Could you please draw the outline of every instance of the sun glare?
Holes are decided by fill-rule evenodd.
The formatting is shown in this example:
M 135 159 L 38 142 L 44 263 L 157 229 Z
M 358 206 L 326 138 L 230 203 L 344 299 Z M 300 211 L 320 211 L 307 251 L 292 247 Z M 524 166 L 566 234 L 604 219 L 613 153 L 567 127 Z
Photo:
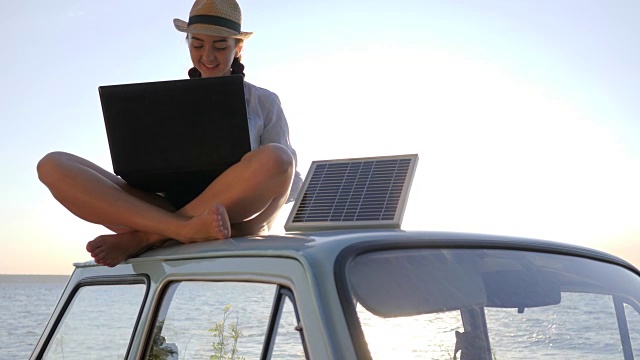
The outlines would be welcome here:
M 290 123 L 293 143 L 298 152 L 299 168 L 303 176 L 312 160 L 417 153 L 420 158 L 410 197 L 403 228 L 479 232 L 542 238 L 586 245 L 598 245 L 610 240 L 619 229 L 633 225 L 635 221 L 628 196 L 640 198 L 640 194 L 628 194 L 624 191 L 640 180 L 640 173 L 623 155 L 623 151 L 609 132 L 598 126 L 589 113 L 559 90 L 541 83 L 532 83 L 516 73 L 510 73 L 484 61 L 438 50 L 395 49 L 404 54 L 403 68 L 412 70 L 405 75 L 395 67 L 396 58 L 364 50 L 307 59 L 260 76 L 255 81 L 273 86 L 281 98 Z M 302 83 L 297 74 L 306 74 Z M 347 75 L 340 69 L 350 69 Z

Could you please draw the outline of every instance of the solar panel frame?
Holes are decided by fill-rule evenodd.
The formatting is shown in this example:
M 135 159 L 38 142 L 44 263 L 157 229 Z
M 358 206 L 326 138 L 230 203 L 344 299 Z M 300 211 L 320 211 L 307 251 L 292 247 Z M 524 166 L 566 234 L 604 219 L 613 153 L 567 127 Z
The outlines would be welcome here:
M 356 228 L 400 228 L 418 160 L 418 154 L 401 155 L 325 160 L 313 161 L 284 226 L 287 232 Z

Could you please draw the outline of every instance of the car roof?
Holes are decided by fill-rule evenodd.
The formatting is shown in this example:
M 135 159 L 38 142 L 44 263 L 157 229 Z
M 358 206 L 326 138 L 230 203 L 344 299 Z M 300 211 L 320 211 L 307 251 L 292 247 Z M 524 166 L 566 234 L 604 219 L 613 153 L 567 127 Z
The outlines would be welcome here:
M 136 257 L 126 260 L 123 264 L 154 261 L 163 261 L 246 256 L 287 257 L 300 257 L 310 260 L 314 259 L 333 260 L 345 249 L 359 246 L 364 248 L 417 247 L 458 248 L 486 248 L 529 251 L 579 256 L 620 265 L 638 273 L 637 269 L 625 260 L 605 252 L 581 246 L 553 241 L 511 236 L 456 232 L 430 231 L 408 231 L 396 229 L 351 229 L 347 230 L 332 230 L 230 238 L 223 240 L 215 240 L 189 244 L 171 241 L 161 247 L 150 250 Z M 99 266 L 92 260 L 73 264 L 78 268 Z

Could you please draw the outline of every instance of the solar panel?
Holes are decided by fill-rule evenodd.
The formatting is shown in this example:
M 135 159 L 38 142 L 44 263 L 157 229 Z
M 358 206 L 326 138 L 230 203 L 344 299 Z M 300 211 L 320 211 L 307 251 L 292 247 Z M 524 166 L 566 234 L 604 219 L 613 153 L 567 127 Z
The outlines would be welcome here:
M 301 189 L 284 226 L 286 231 L 313 230 L 353 228 L 400 228 L 408 195 L 418 158 L 417 154 L 348 159 L 313 161 Z

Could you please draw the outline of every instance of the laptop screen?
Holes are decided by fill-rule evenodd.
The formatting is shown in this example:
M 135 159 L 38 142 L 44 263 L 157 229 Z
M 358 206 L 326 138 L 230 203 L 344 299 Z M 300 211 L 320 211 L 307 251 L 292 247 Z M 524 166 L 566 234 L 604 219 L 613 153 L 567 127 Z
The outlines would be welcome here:
M 210 173 L 211 181 L 226 169 L 240 160 L 251 148 L 249 134 L 243 77 L 239 75 L 221 77 L 192 79 L 130 84 L 100 86 L 99 91 L 114 172 L 131 184 L 146 190 L 160 192 L 186 181 L 193 175 L 200 179 L 205 174 Z

